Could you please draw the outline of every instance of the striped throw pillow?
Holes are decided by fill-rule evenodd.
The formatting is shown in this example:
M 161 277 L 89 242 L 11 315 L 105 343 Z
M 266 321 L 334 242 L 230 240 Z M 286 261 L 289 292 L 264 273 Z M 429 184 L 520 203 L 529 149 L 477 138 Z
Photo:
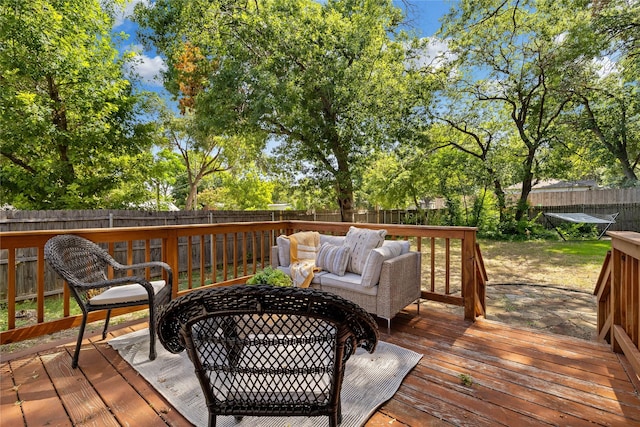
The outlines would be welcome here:
M 324 243 L 320 249 L 316 261 L 316 266 L 321 268 L 321 269 L 342 277 L 345 273 L 350 256 L 350 248 L 346 246 L 338 246 L 327 243 Z

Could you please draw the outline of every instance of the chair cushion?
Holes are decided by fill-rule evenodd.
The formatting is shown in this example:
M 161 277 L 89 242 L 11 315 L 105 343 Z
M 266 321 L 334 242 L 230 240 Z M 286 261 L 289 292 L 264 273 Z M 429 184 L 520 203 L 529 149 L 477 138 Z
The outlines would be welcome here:
M 105 305 L 123 303 L 140 301 L 141 303 L 148 301 L 148 294 L 144 287 L 138 284 L 128 284 L 130 285 L 115 286 L 110 288 L 98 295 L 90 299 L 89 303 L 94 306 L 99 305 Z M 157 294 L 167 283 L 163 280 L 159 280 L 150 282 L 154 290 L 154 294 Z
M 339 276 L 344 276 L 350 255 L 350 248 L 344 245 L 338 246 L 328 243 L 324 243 L 321 247 L 316 260 L 316 266 L 331 273 L 333 273 Z
M 400 242 L 386 242 L 383 246 L 371 250 L 367 259 L 364 269 L 361 285 L 364 287 L 371 287 L 377 285 L 379 281 L 381 273 L 382 265 L 384 261 L 401 255 L 402 254 L 403 246 Z
M 386 233 L 386 230 L 374 230 L 357 228 L 352 226 L 346 236 L 345 245 L 349 247 L 351 252 L 350 260 L 347 266 L 347 271 L 358 274 L 362 274 L 369 252 L 373 249 L 379 247 L 383 244 Z

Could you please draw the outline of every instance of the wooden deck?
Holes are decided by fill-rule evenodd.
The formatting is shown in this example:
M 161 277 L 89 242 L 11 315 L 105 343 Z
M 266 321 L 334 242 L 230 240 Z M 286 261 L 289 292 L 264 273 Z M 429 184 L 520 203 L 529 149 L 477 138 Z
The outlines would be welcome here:
M 639 383 L 625 359 L 611 352 L 608 346 L 567 337 L 514 328 L 498 322 L 479 320 L 472 324 L 461 321 L 459 316 L 425 309 L 418 315 L 411 309 L 394 319 L 391 335 L 386 334 L 386 324 L 381 323 L 381 339 L 425 354 L 416 368 L 407 376 L 398 392 L 371 417 L 366 426 L 506 426 L 573 425 L 640 426 L 640 410 Z M 98 336 L 87 340 L 80 357 L 80 366 L 76 371 L 70 368 L 73 343 L 20 355 L 4 355 L 0 371 L 1 393 L 0 424 L 4 426 L 80 425 L 115 426 L 151 426 L 164 425 L 185 426 L 189 424 Z M 147 325 L 135 324 L 113 331 L 110 336 L 118 336 Z M 472 385 L 462 385 L 461 374 L 468 375 Z

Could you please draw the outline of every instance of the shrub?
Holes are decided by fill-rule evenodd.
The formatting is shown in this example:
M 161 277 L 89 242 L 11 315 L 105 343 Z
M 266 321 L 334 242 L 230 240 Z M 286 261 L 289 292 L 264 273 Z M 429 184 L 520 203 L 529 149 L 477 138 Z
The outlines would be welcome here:
M 266 268 L 258 272 L 246 282 L 248 285 L 265 284 L 282 287 L 287 287 L 292 285 L 292 279 L 285 273 L 279 269 L 275 269 L 271 267 L 266 267 Z

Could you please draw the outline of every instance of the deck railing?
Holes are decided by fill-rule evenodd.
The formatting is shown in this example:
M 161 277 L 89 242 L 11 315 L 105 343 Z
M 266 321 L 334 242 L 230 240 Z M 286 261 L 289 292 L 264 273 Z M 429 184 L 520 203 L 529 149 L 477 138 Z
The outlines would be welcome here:
M 52 333 L 79 325 L 81 317 L 74 313 L 75 304 L 66 288 L 44 260 L 44 246 L 47 240 L 57 234 L 73 233 L 102 244 L 119 262 L 128 263 L 163 260 L 174 269 L 173 297 L 195 288 L 227 285 L 244 282 L 259 269 L 269 265 L 270 248 L 278 235 L 310 230 L 337 235 L 345 235 L 350 226 L 387 230 L 388 238 L 410 240 L 413 250 L 422 251 L 422 298 L 464 307 L 464 316 L 468 321 L 484 314 L 486 274 L 476 239 L 476 229 L 468 227 L 442 227 L 294 221 L 272 221 L 153 227 L 135 227 L 100 229 L 56 230 L 0 233 L 0 259 L 5 260 L 0 266 L 0 288 L 4 289 L 2 313 L 5 323 L 0 334 L 0 343 L 4 344 Z M 58 315 L 48 315 L 45 302 L 46 298 L 62 298 L 62 312 Z M 35 307 L 25 321 L 16 317 L 25 298 L 35 301 Z M 17 293 L 17 282 L 29 282 L 33 291 L 26 297 Z M 104 319 L 104 312 L 92 312 L 89 318 L 89 322 Z M 114 316 L 145 307 L 114 310 Z M 144 273 L 147 277 L 154 277 L 161 273 L 147 269 Z M 60 296 L 50 296 L 55 293 L 56 281 L 59 288 L 63 288 Z
M 630 232 L 607 232 L 611 239 L 612 249 L 607 253 L 594 293 L 597 297 L 598 313 L 598 338 L 610 343 L 614 352 L 623 353 L 633 367 L 636 374 L 640 375 L 640 233 Z

